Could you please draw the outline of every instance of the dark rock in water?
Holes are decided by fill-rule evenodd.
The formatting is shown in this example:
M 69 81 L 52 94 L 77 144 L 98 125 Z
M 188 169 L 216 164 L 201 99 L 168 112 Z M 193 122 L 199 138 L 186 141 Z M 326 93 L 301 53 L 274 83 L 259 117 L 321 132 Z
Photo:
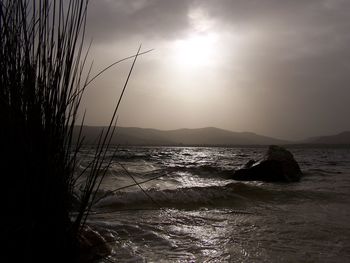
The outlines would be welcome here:
M 92 263 L 107 257 L 111 253 L 111 249 L 109 245 L 110 240 L 106 239 L 107 235 L 103 235 L 103 231 L 96 229 L 92 228 L 91 226 L 85 225 L 80 232 L 80 242 L 79 253 L 80 257 L 78 262 Z
M 302 173 L 298 164 L 295 160 L 293 156 L 289 151 L 282 147 L 273 145 L 269 147 L 268 151 L 262 159 L 256 162 L 253 160 L 251 160 L 240 169 L 236 170 L 232 178 L 236 180 L 249 181 L 281 182 L 295 182 L 300 180 Z

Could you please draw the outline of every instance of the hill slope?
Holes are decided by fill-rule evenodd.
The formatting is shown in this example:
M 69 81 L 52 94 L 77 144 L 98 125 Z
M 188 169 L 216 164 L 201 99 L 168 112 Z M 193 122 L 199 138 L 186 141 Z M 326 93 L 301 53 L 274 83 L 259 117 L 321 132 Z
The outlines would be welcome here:
M 118 127 L 115 134 L 112 139 L 112 144 L 133 145 L 209 145 L 258 145 L 281 144 L 287 144 L 290 142 L 246 132 L 235 132 L 211 127 L 196 129 L 182 129 L 165 131 L 154 129 L 147 129 L 131 127 Z M 96 142 L 96 139 L 101 131 L 105 127 L 89 126 L 84 126 L 83 131 L 85 138 L 85 143 L 92 144 Z M 75 132 L 77 133 L 78 127 L 77 127 Z
M 350 131 L 344 131 L 346 132 L 338 133 L 340 134 L 326 136 L 314 137 L 307 140 L 306 143 L 313 144 L 323 144 L 342 145 L 350 145 Z

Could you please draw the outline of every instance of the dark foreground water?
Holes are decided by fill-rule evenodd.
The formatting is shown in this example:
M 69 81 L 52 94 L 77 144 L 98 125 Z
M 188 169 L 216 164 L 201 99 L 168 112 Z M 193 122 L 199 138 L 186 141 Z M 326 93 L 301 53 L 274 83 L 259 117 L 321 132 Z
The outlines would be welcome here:
M 299 163 L 304 174 L 301 182 L 286 184 L 251 182 L 239 182 L 228 179 L 233 170 L 244 164 L 250 159 L 257 159 L 265 152 L 265 148 L 198 148 L 154 147 L 135 147 L 121 149 L 116 155 L 98 197 L 99 201 L 94 207 L 95 214 L 91 216 L 89 222 L 96 227 L 105 230 L 112 241 L 113 252 L 109 259 L 116 262 L 350 262 L 350 149 L 290 149 Z M 80 168 L 84 169 L 91 157 L 87 147 L 81 156 Z M 138 183 L 153 178 L 158 178 L 141 185 L 144 192 L 137 186 L 117 189 L 134 183 L 132 176 Z

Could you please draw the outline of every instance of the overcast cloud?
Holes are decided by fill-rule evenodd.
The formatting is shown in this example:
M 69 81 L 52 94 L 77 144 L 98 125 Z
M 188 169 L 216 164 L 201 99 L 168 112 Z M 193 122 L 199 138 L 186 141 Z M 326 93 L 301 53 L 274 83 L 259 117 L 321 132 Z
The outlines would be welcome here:
M 94 58 L 96 70 L 118 58 L 132 54 L 142 41 L 144 49 L 155 48 L 153 52 L 140 58 L 135 71 L 120 112 L 120 125 L 169 129 L 214 126 L 235 131 L 249 131 L 281 138 L 294 139 L 317 135 L 330 134 L 350 129 L 350 109 L 348 101 L 350 97 L 350 0 L 258 0 L 204 0 L 200 1 L 170 0 L 93 0 L 89 7 L 88 38 L 93 38 L 93 48 L 91 54 Z M 102 125 L 106 124 L 129 64 L 124 64 L 103 76 L 87 94 L 85 105 L 88 110 L 88 124 Z M 179 65 L 175 58 L 181 55 L 175 44 L 185 42 L 194 35 L 215 36 L 214 50 L 206 66 L 186 68 L 186 61 Z

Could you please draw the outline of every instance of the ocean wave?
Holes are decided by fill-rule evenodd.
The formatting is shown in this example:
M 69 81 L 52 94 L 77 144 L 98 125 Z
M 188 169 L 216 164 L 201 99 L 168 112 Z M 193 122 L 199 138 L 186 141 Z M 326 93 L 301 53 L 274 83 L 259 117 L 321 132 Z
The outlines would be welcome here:
M 227 168 L 215 166 L 213 165 L 207 164 L 205 165 L 177 166 L 165 168 L 167 172 L 179 173 L 177 172 L 184 173 L 184 172 L 199 176 L 217 178 L 215 177 L 229 178 L 234 173 L 234 169 Z
M 141 160 L 148 160 L 152 157 L 148 154 L 146 153 L 140 153 L 126 152 L 122 152 L 113 156 L 114 159 L 117 160 L 130 161 L 143 159 Z
M 312 168 L 310 169 L 304 170 L 304 173 L 303 171 L 304 176 L 327 176 L 331 175 L 342 174 L 342 172 L 339 168 L 339 170 L 329 169 L 316 168 Z
M 287 190 L 267 189 L 262 186 L 240 183 L 230 183 L 223 186 L 189 187 L 159 190 L 160 189 L 151 189 L 144 192 L 140 191 L 130 192 L 119 192 L 108 196 L 99 201 L 96 206 L 100 208 L 118 208 L 122 209 L 127 208 L 149 208 L 166 207 L 189 208 L 202 206 L 205 207 L 221 206 L 238 207 L 246 207 L 252 205 L 252 203 L 269 202 L 276 202 L 280 203 L 298 200 L 307 198 L 310 199 L 320 200 L 320 195 L 322 198 L 322 193 L 316 193 L 291 190 Z

